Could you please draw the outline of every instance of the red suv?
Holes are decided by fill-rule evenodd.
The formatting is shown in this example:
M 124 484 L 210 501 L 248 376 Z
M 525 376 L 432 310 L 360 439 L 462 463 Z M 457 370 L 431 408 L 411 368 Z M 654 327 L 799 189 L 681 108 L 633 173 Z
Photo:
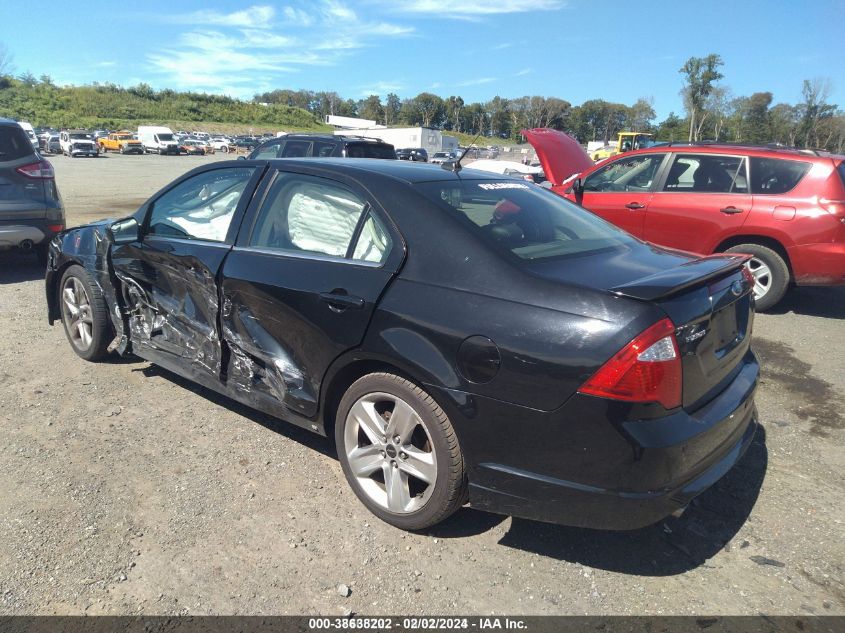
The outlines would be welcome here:
M 585 169 L 589 158 L 572 137 L 549 129 L 523 130 L 536 150 L 554 190 L 645 241 L 696 253 L 737 252 L 753 255 L 748 265 L 755 278 L 755 294 L 758 310 L 767 310 L 781 299 L 791 282 L 800 285 L 845 285 L 845 156 L 806 150 L 710 143 L 688 144 L 666 144 L 622 154 Z

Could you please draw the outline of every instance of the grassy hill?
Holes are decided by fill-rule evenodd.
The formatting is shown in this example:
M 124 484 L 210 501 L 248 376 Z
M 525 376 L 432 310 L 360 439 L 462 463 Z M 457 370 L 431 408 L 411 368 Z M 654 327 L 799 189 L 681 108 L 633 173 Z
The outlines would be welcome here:
M 332 129 L 318 121 L 312 113 L 300 108 L 275 104 L 265 106 L 224 96 L 166 90 L 156 92 L 144 84 L 127 88 L 109 84 L 103 85 L 58 87 L 47 80 L 39 82 L 0 77 L 0 116 L 28 121 L 35 126 L 98 128 L 132 128 L 146 124 L 168 125 L 174 129 L 195 129 L 200 126 L 208 132 L 239 133 L 277 131 L 328 131 Z

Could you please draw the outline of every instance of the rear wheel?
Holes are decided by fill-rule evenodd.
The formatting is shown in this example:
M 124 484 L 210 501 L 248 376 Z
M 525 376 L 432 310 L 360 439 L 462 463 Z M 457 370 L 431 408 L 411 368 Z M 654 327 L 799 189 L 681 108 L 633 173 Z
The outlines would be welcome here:
M 371 512 L 386 522 L 402 529 L 417 530 L 436 524 L 454 513 L 464 502 L 467 486 L 462 453 L 453 428 L 446 414 L 428 394 L 412 382 L 390 373 L 373 373 L 360 378 L 347 391 L 339 404 L 335 433 L 338 453 L 345 476 L 356 495 Z
M 755 279 L 754 290 L 756 309 L 761 312 L 770 309 L 782 299 L 788 288 L 790 277 L 788 266 L 782 257 L 775 251 L 767 247 L 757 244 L 750 243 L 738 245 L 725 250 L 730 253 L 742 253 L 752 255 L 751 259 L 746 265 Z
M 106 355 L 111 331 L 106 304 L 98 286 L 90 280 L 90 276 L 85 269 L 77 265 L 69 266 L 62 278 L 60 288 L 61 315 L 66 335 L 75 353 L 82 358 L 89 361 L 99 360 Z

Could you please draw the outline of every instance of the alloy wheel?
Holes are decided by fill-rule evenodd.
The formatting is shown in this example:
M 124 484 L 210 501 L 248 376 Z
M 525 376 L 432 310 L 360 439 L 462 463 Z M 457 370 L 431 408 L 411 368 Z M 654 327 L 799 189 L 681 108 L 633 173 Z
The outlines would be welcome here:
M 66 279 L 62 292 L 62 308 L 63 318 L 72 344 L 80 351 L 84 352 L 90 348 L 93 338 L 93 316 L 89 297 L 83 283 L 79 278 L 71 276 Z
M 753 289 L 755 300 L 759 300 L 768 293 L 772 285 L 772 273 L 770 267 L 763 261 L 756 257 L 752 257 L 747 264 L 748 268 L 755 280 Z
M 377 505 L 391 513 L 408 514 L 421 509 L 431 497 L 437 478 L 437 461 L 429 431 L 413 407 L 403 399 L 387 393 L 377 392 L 360 397 L 349 410 L 344 431 L 344 448 L 351 473 L 366 496 Z

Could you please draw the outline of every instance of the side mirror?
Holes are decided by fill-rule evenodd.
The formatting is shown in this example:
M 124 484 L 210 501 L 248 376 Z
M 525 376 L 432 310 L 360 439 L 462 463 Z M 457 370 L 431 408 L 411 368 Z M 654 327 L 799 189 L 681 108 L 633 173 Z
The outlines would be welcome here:
M 139 240 L 139 225 L 134 216 L 126 219 L 117 221 L 108 227 L 108 235 L 112 242 L 117 245 L 135 242 Z
M 237 157 L 237 160 L 246 160 L 246 157 L 242 155 Z

